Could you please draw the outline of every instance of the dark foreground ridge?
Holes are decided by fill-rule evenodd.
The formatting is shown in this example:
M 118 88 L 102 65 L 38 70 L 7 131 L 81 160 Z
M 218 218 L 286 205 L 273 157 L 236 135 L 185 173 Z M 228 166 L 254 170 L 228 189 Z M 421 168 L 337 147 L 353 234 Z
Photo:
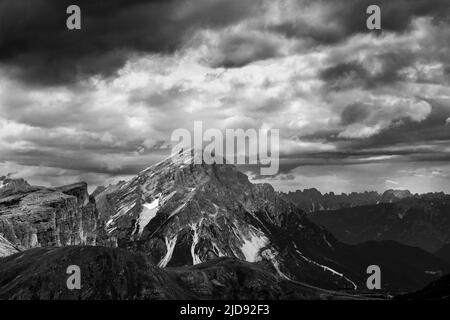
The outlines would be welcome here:
M 129 252 L 124 249 L 88 246 L 70 246 L 58 248 L 38 248 L 25 251 L 0 259 L 0 299 L 61 299 L 65 300 L 128 299 L 260 299 L 278 300 L 284 299 L 363 299 L 359 296 L 320 289 L 304 284 L 283 279 L 264 270 L 258 265 L 232 258 L 220 258 L 190 267 L 167 268 L 163 269 L 152 265 L 143 255 Z M 68 290 L 66 283 L 68 276 L 66 272 L 68 265 L 79 265 L 81 270 L 81 290 Z
M 400 296 L 396 299 L 401 300 L 441 300 L 450 301 L 450 275 L 447 275 L 431 283 L 424 288 L 416 292 L 411 293 Z

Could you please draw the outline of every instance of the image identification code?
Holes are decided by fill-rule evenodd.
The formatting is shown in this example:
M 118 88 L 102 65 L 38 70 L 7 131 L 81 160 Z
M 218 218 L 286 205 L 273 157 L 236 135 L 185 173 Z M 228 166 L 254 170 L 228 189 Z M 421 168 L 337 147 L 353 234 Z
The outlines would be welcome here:
M 270 315 L 270 308 L 268 304 L 254 305 L 228 304 L 225 305 L 221 308 L 210 306 L 198 306 L 189 304 L 180 308 L 180 315 L 201 315 L 205 316 L 209 318 L 213 316 L 214 313 L 222 314 L 230 317 L 242 315 Z

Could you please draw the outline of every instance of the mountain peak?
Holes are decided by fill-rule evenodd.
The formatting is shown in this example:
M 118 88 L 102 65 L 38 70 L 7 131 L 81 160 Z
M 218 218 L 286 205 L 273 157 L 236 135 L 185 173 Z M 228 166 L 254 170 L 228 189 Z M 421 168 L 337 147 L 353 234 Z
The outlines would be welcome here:
M 399 200 L 413 196 L 411 192 L 408 190 L 394 189 L 391 189 L 387 190 L 382 194 L 380 202 L 384 203 L 388 203 L 395 202 Z
M 199 149 L 189 148 L 190 149 L 181 150 L 177 153 L 173 153 L 169 156 L 161 161 L 148 167 L 139 173 L 143 173 L 154 170 L 159 167 L 166 167 L 170 166 L 172 168 L 183 168 L 191 164 L 204 164 L 203 154 L 203 150 Z
M 1 176 L 0 179 L 0 198 L 6 197 L 13 194 L 18 193 L 23 193 L 31 191 L 34 189 L 31 185 L 29 185 L 27 181 L 21 178 L 17 179 L 13 179 L 8 177 L 9 176 Z

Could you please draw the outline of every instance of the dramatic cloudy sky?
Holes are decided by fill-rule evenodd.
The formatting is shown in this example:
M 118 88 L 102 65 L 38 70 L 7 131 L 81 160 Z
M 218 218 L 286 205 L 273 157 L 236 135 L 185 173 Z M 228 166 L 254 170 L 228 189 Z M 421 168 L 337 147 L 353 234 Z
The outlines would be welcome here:
M 32 1 L 0 0 L 0 173 L 28 179 L 32 183 L 51 185 L 83 180 L 93 185 L 102 184 L 127 177 L 163 158 L 171 151 L 167 141 L 175 128 L 192 128 L 194 120 L 201 120 L 210 128 L 280 128 L 281 142 L 281 174 L 269 178 L 255 177 L 255 181 L 268 181 L 281 190 L 316 187 L 323 191 L 341 192 L 395 188 L 408 188 L 414 192 L 450 191 L 450 6 L 449 0 L 163 0 L 157 1 L 119 0 L 36 0 Z M 377 3 L 382 9 L 382 33 L 366 30 L 366 7 Z M 77 3 L 82 9 L 82 31 L 66 30 L 66 6 Z

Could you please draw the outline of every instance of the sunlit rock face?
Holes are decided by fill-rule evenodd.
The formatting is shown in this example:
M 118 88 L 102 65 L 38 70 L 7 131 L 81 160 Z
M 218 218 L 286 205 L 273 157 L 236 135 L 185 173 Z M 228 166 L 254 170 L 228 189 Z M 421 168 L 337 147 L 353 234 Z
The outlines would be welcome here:
M 37 247 L 74 245 L 78 244 L 95 245 L 99 234 L 103 234 L 97 228 L 98 213 L 95 204 L 94 199 L 89 197 L 86 183 L 78 183 L 56 188 L 35 187 L 22 180 L 4 179 L 1 189 L 0 208 L 0 235 L 19 251 Z
M 7 240 L 2 236 L 0 234 L 0 257 L 3 257 L 8 256 L 17 252 L 19 251 Z

